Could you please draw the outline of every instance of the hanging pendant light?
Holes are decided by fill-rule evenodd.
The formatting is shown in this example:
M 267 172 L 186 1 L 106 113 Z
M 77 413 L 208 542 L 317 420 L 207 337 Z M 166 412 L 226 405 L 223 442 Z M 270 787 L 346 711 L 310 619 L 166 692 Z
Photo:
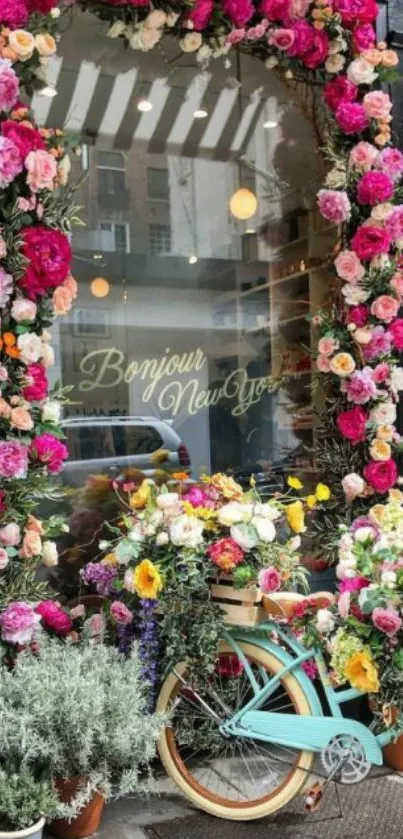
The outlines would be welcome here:
M 229 207 L 231 212 L 234 217 L 240 220 L 249 220 L 256 212 L 258 204 L 256 195 L 250 190 L 244 187 L 237 190 L 232 196 L 229 203 Z

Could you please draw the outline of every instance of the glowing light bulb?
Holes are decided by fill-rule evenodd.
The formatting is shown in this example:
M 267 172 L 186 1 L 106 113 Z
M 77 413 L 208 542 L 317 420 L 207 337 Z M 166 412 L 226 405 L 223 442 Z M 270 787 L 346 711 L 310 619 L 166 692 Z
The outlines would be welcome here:
M 110 290 L 110 286 L 109 282 L 105 279 L 101 277 L 96 277 L 91 283 L 90 288 L 91 292 L 95 297 L 100 298 L 104 298 L 109 294 Z
M 235 218 L 242 220 L 249 220 L 256 212 L 258 204 L 256 196 L 252 191 L 246 188 L 239 188 L 232 196 L 229 203 L 229 207 L 232 214 Z

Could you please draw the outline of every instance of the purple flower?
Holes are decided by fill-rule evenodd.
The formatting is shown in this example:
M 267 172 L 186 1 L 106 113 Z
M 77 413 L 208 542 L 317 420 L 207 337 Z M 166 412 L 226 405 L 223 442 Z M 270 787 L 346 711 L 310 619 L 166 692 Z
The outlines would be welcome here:
M 116 566 L 99 563 L 89 563 L 81 570 L 80 575 L 84 583 L 95 585 L 97 593 L 102 596 L 110 596 L 113 587 L 113 583 L 118 574 L 118 570 Z
M 323 189 L 318 192 L 318 204 L 321 215 L 332 223 L 339 224 L 349 219 L 351 212 L 351 205 L 347 193 L 343 191 Z
M 346 393 L 348 399 L 356 404 L 364 404 L 376 396 L 377 390 L 372 371 L 370 367 L 366 367 L 361 370 L 354 371 L 348 380 L 343 382 L 341 386 L 341 390 Z
M 140 606 L 139 641 L 139 655 L 142 665 L 142 673 L 149 686 L 149 692 L 148 707 L 151 712 L 155 704 L 156 686 L 158 679 L 158 671 L 157 667 L 159 643 L 158 642 L 158 631 L 157 622 L 155 617 L 156 601 L 148 599 L 140 599 Z
M 363 353 L 366 361 L 371 361 L 389 353 L 391 349 L 392 341 L 392 337 L 385 330 L 383 326 L 377 326 L 372 330 L 371 339 L 369 343 L 363 347 Z

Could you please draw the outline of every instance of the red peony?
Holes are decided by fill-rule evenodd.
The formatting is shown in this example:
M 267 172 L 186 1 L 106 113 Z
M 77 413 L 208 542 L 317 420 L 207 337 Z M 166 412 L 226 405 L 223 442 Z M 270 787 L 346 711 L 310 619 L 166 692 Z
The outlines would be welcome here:
M 42 623 L 45 628 L 53 631 L 58 635 L 64 637 L 72 630 L 73 625 L 71 619 L 67 613 L 60 608 L 57 604 L 49 600 L 40 602 L 34 611 L 41 616 Z
M 0 19 L 2 26 L 7 25 L 13 29 L 17 29 L 21 27 L 25 27 L 28 21 L 29 15 L 28 6 L 26 0 L 0 0 Z
M 363 106 L 359 103 L 342 100 L 338 106 L 335 113 L 336 119 L 341 130 L 347 135 L 354 134 L 359 134 L 365 130 L 369 124 L 369 120 Z
M 58 230 L 54 230 L 39 224 L 22 229 L 23 243 L 22 252 L 24 257 L 29 261 L 29 265 L 20 281 L 20 285 L 31 299 L 35 298 L 60 285 L 65 280 L 69 273 L 72 257 L 72 251 L 67 236 Z
M 232 538 L 223 538 L 208 547 L 206 552 L 212 562 L 222 570 L 226 572 L 230 571 L 242 562 L 244 558 L 244 554 L 242 550 Z
M 30 448 L 30 454 L 34 461 L 38 461 L 47 466 L 49 473 L 55 474 L 61 471 L 64 461 L 68 456 L 67 446 L 51 434 L 44 433 L 33 439 Z
M 19 149 L 22 159 L 25 160 L 29 152 L 40 149 L 43 150 L 46 148 L 45 143 L 39 132 L 35 128 L 10 120 L 5 120 L 1 126 L 1 131 L 3 135 L 11 140 Z
M 339 105 L 343 102 L 352 102 L 357 99 L 358 91 L 357 86 L 346 77 L 341 75 L 326 84 L 324 88 L 324 98 L 328 107 L 333 111 L 336 111 Z
M 403 350 L 403 318 L 396 318 L 389 326 L 387 332 L 391 337 L 394 348 L 399 351 Z
M 380 254 L 388 253 L 391 243 L 390 234 L 383 228 L 372 225 L 362 225 L 357 230 L 351 241 L 351 246 L 361 261 L 362 260 L 367 261 Z
M 252 0 L 223 0 L 223 9 L 235 26 L 241 28 L 245 26 L 251 18 L 255 11 Z
M 378 6 L 375 0 L 334 0 L 333 5 L 333 10 L 339 13 L 343 22 L 347 28 L 351 28 L 358 23 L 365 24 L 373 23 L 376 19 L 378 12 Z
M 368 306 L 364 304 L 360 304 L 349 308 L 347 314 L 347 322 L 355 324 L 356 327 L 364 327 L 366 324 L 370 314 L 370 310 Z
M 354 408 L 341 412 L 337 418 L 337 427 L 344 438 L 349 440 L 353 446 L 366 439 L 366 425 L 368 417 L 364 409 L 360 406 L 355 406 Z
M 23 398 L 29 402 L 34 402 L 44 400 L 48 393 L 48 382 L 45 369 L 43 365 L 35 363 L 28 366 L 26 370 L 26 376 L 30 383 L 22 389 Z
M 364 468 L 363 472 L 365 480 L 379 493 L 386 493 L 396 484 L 398 477 L 398 471 L 396 463 L 392 458 L 386 461 L 372 461 Z
M 367 204 L 371 206 L 388 201 L 393 196 L 394 188 L 393 182 L 389 176 L 383 172 L 369 171 L 364 174 L 359 181 L 357 187 L 357 196 L 359 203 L 363 205 Z
M 197 31 L 201 31 L 206 28 L 210 21 L 213 11 L 214 0 L 197 0 L 189 15 L 189 19 L 193 24 L 194 29 Z
M 259 10 L 262 15 L 271 21 L 285 21 L 289 19 L 290 4 L 291 6 L 290 0 L 262 0 Z
M 314 69 L 324 63 L 329 53 L 329 39 L 327 33 L 321 30 L 314 30 L 314 34 L 310 48 L 303 54 L 302 59 L 303 63 L 310 69 Z

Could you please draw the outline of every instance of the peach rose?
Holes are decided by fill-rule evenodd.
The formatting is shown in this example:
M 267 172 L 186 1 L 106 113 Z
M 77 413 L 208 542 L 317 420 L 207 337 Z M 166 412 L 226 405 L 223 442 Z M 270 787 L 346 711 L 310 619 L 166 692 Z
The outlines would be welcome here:
M 29 32 L 22 29 L 17 29 L 10 32 L 9 39 L 9 46 L 17 55 L 20 61 L 24 61 L 28 60 L 32 57 L 35 47 L 35 37 Z
M 318 352 L 322 355 L 329 356 L 333 354 L 339 347 L 339 341 L 331 337 L 324 337 L 319 340 L 318 345 Z
M 328 357 L 323 355 L 319 355 L 316 360 L 317 366 L 319 372 L 326 373 L 330 372 L 330 361 Z
M 365 271 L 364 267 L 355 253 L 355 252 L 346 250 L 339 253 L 335 261 L 335 265 L 338 276 L 347 282 L 354 285 L 360 282 L 360 280 L 364 277 Z
M 17 407 L 12 409 L 10 419 L 11 426 L 15 428 L 20 431 L 28 431 L 32 429 L 34 424 L 31 416 L 29 412 L 26 408 L 22 407 Z
M 388 461 L 391 457 L 391 448 L 388 442 L 382 441 L 377 439 L 372 442 L 370 449 L 370 454 L 373 460 L 378 461 Z
M 372 66 L 376 66 L 383 63 L 383 56 L 381 51 L 375 48 L 365 50 L 362 54 L 366 61 L 372 65 Z
M 58 177 L 60 185 L 67 185 L 68 179 L 71 169 L 71 163 L 69 155 L 65 154 L 62 159 L 58 165 Z
M 385 518 L 386 512 L 386 507 L 381 504 L 377 504 L 372 507 L 369 512 L 370 519 L 380 526 L 382 526 Z
M 34 150 L 29 153 L 25 160 L 25 166 L 28 173 L 27 182 L 33 192 L 37 192 L 43 189 L 53 190 L 57 173 L 57 165 L 53 156 L 44 150 Z
M 403 296 L 403 273 L 399 272 L 396 272 L 391 279 L 390 284 L 390 285 L 397 293 L 400 297 Z
M 390 323 L 397 315 L 400 305 L 397 299 L 388 295 L 381 295 L 371 304 L 371 313 L 380 320 L 384 321 L 386 323 Z
M 34 557 L 40 555 L 42 550 L 42 541 L 40 536 L 37 532 L 28 529 L 25 533 L 23 539 L 22 547 L 20 553 L 21 557 L 26 559 Z
M 370 343 L 372 336 L 372 330 L 365 327 L 358 327 L 354 332 L 353 337 L 357 344 L 366 345 Z
M 389 442 L 392 441 L 394 434 L 394 430 L 393 426 L 389 425 L 381 425 L 377 427 L 376 434 L 377 438 L 381 441 Z
M 77 296 L 78 292 L 78 285 L 75 279 L 71 273 L 70 273 L 66 279 L 63 283 L 63 287 L 67 288 L 70 292 L 74 300 Z
M 340 352 L 333 357 L 330 362 L 330 367 L 332 371 L 337 375 L 342 378 L 349 376 L 353 372 L 355 368 L 355 363 L 353 357 L 348 353 L 344 352 Z
M 6 400 L 0 397 L 0 417 L 2 417 L 8 420 L 11 414 L 11 409 L 10 405 L 6 402 Z
M 374 206 L 372 209 L 371 214 L 372 219 L 378 222 L 383 223 L 385 222 L 394 210 L 394 206 L 389 203 L 385 203 Z
M 52 300 L 54 315 L 59 316 L 64 315 L 68 313 L 72 307 L 73 297 L 69 288 L 63 285 L 56 288 L 53 294 Z
M 379 90 L 375 90 L 365 94 L 363 101 L 363 106 L 368 117 L 375 119 L 380 119 L 389 116 L 392 107 L 392 103 L 389 95 Z
M 42 523 L 42 522 L 32 515 L 29 515 L 27 521 L 27 529 L 34 531 L 40 535 L 44 535 L 44 529 Z
M 389 68 L 397 66 L 399 62 L 398 54 L 393 50 L 386 50 L 382 52 L 382 62 L 383 66 Z
M 56 51 L 56 42 L 52 35 L 48 33 L 42 33 L 35 36 L 35 44 L 36 48 L 41 56 L 45 57 L 49 57 L 53 55 Z

